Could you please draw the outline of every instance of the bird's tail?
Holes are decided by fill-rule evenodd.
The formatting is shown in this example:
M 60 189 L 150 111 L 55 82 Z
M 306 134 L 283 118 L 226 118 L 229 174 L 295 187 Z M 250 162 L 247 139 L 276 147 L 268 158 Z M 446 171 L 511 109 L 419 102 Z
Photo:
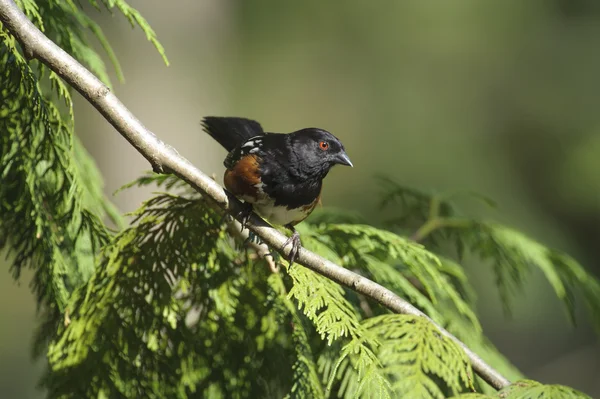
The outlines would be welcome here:
M 229 152 L 252 137 L 265 134 L 260 124 L 253 120 L 237 117 L 219 117 L 209 116 L 202 119 L 202 125 L 206 133 L 208 134 L 225 148 Z

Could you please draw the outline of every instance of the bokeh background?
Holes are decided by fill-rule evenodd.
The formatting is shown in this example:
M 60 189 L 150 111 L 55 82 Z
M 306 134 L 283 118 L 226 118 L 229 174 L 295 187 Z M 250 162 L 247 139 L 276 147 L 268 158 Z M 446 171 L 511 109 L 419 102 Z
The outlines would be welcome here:
M 569 252 L 596 275 L 600 275 L 600 5 L 595 0 L 411 1 L 282 1 L 183 0 L 179 1 L 131 0 L 157 31 L 171 63 L 167 68 L 139 29 L 133 30 L 124 17 L 90 10 L 106 31 L 123 66 L 127 82 L 119 83 L 113 73 L 115 90 L 125 104 L 151 129 L 204 171 L 221 177 L 224 151 L 200 131 L 200 119 L 206 115 L 246 116 L 259 120 L 268 131 L 287 132 L 312 125 L 328 129 L 343 140 L 355 168 L 335 168 L 325 182 L 324 204 L 355 210 L 377 222 L 383 217 L 378 204 L 380 188 L 372 178 L 381 172 L 404 184 L 435 190 L 473 190 L 495 199 L 501 207 L 493 212 L 468 201 L 460 204 L 463 212 L 488 217 L 517 228 L 547 244 Z M 580 324 L 574 329 L 541 275 L 534 273 L 526 285 L 526 292 L 516 298 L 513 317 L 504 317 L 489 266 L 472 261 L 466 264 L 479 293 L 479 313 L 488 337 L 529 377 L 545 382 L 569 385 L 600 398 L 600 344 L 581 311 Z M 30 352 L 36 309 L 29 291 L 27 275 L 16 285 L 5 266 L 0 274 L 0 398 L 36 398 L 44 396 L 35 386 L 44 365 L 31 361 Z M 150 167 L 81 97 L 76 97 L 76 128 L 105 176 L 108 195 Z M 134 210 L 151 192 L 131 189 L 113 198 L 123 212 Z

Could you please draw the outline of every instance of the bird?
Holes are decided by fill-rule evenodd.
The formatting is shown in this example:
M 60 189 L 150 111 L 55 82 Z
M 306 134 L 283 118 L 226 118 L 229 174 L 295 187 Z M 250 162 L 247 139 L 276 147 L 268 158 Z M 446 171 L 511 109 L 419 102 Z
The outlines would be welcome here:
M 270 223 L 287 228 L 292 234 L 285 242 L 280 250 L 292 244 L 288 257 L 289 264 L 293 264 L 302 245 L 299 232 L 294 227 L 308 217 L 320 201 L 323 181 L 333 166 L 338 165 L 354 167 L 340 140 L 327 130 L 313 127 L 305 128 L 288 133 L 275 133 L 265 132 L 258 121 L 241 117 L 205 116 L 201 123 L 204 131 L 221 145 L 228 153 L 223 163 L 225 167 L 223 180 L 226 189 L 244 203 L 245 208 L 238 216 L 242 216 L 242 230 L 252 210 Z

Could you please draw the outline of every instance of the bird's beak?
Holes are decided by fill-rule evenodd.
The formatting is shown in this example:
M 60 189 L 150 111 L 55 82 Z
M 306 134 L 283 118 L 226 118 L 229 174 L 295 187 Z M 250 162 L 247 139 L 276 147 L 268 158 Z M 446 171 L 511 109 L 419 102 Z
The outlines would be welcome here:
M 335 159 L 335 163 L 348 166 L 353 167 L 353 165 L 348 156 L 345 152 L 342 151 L 337 155 Z

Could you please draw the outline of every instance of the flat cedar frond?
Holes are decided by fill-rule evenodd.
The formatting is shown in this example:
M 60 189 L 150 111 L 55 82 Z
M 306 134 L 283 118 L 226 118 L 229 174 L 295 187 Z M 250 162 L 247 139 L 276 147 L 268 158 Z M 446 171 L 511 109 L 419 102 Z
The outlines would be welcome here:
M 3 182 L 0 186 L 0 243 L 8 248 L 14 275 L 18 279 L 24 267 L 35 268 L 33 287 L 38 304 L 50 309 L 63 310 L 73 289 L 83 283 L 93 272 L 96 250 L 109 241 L 108 231 L 101 221 L 110 208 L 106 203 L 104 196 L 97 194 L 101 188 L 101 181 L 94 165 L 83 160 L 84 154 L 80 154 L 79 164 L 75 159 L 73 152 L 72 123 L 64 120 L 53 103 L 48 100 L 38 86 L 36 77 L 26 62 L 13 46 L 12 40 L 3 40 L 0 44 L 0 64 L 7 66 L 0 75 L 0 83 L 2 99 L 0 113 L 0 172 Z M 83 182 L 83 175 L 91 180 Z
M 51 398 L 118 398 L 141 397 L 154 399 L 223 398 L 393 398 L 440 398 L 452 395 L 467 398 L 588 398 L 574 389 L 522 380 L 497 393 L 472 373 L 468 359 L 458 344 L 440 334 L 425 318 L 392 314 L 385 308 L 300 265 L 287 266 L 281 274 L 273 274 L 250 250 L 238 250 L 224 228 L 222 215 L 207 205 L 204 198 L 176 176 L 147 174 L 125 187 L 154 185 L 170 192 L 157 194 L 132 213 L 132 222 L 127 227 L 115 207 L 104 197 L 102 178 L 95 164 L 74 134 L 72 90 L 58 75 L 36 60 L 26 60 L 16 39 L 0 23 L 0 249 L 7 248 L 14 276 L 17 280 L 26 266 L 34 270 L 32 287 L 43 316 L 37 328 L 36 354 L 46 353 L 49 367 L 41 383 Z M 395 206 L 396 215 L 388 225 L 396 231 L 418 229 L 410 238 L 368 225 L 366 220 L 354 213 L 321 210 L 300 227 L 304 247 L 384 285 L 409 300 L 513 381 L 523 377 L 484 336 L 475 312 L 475 293 L 461 266 L 443 249 L 454 243 L 459 261 L 466 250 L 492 263 L 503 302 L 523 283 L 531 267 L 539 267 L 572 315 L 576 293 L 580 292 L 600 327 L 600 284 L 569 256 L 550 249 L 505 226 L 461 216 L 447 195 L 431 195 L 381 178 L 386 191 L 382 203 Z M 90 37 L 98 40 L 122 81 L 123 75 L 114 53 L 99 25 L 90 18 L 77 0 L 15 0 L 19 7 L 48 37 L 110 85 L 104 59 L 89 44 Z M 95 9 L 117 10 L 134 26 L 139 26 L 168 65 L 164 51 L 146 20 L 124 0 L 88 0 Z M 104 222 L 107 218 L 119 229 L 114 233 Z M 477 196 L 490 206 L 491 200 Z M 464 393 L 474 389 L 482 393 Z
M 99 25 L 90 18 L 82 9 L 79 2 L 71 0 L 60 1 L 56 0 L 41 1 L 27 0 L 17 0 L 17 4 L 34 23 L 54 42 L 84 65 L 110 88 L 111 84 L 104 61 L 100 55 L 90 45 L 90 33 L 99 42 L 112 64 L 120 81 L 124 81 L 123 71 L 111 46 Z M 102 2 L 106 9 L 110 10 L 117 9 L 126 17 L 133 26 L 139 26 L 145 34 L 147 38 L 155 47 L 168 66 L 168 61 L 164 49 L 158 40 L 154 31 L 140 13 L 123 0 L 107 0 Z M 48 77 L 51 90 L 64 99 L 72 120 L 72 108 L 71 91 L 57 75 L 42 64 L 35 64 L 34 68 L 39 80 L 43 82 L 43 77 Z M 90 4 L 100 10 L 98 3 L 94 0 L 89 0 Z
M 163 47 L 158 40 L 156 34 L 149 24 L 140 13 L 123 0 L 102 0 L 102 3 L 109 9 L 117 8 L 129 21 L 132 27 L 136 26 L 136 25 L 140 27 L 146 36 L 147 40 L 151 42 L 161 56 L 166 65 L 168 66 L 169 62 L 167 58 Z M 90 0 L 91 3 L 96 3 L 96 0 Z
M 421 225 L 433 226 L 422 239 L 427 247 L 442 253 L 446 252 L 444 244 L 454 244 L 459 261 L 467 250 L 492 264 L 496 278 L 496 282 L 505 311 L 509 312 L 511 299 L 518 290 L 522 288 L 533 266 L 542 271 L 557 295 L 563 302 L 572 321 L 575 322 L 575 296 L 577 291 L 582 292 L 582 298 L 589 311 L 593 323 L 600 332 L 600 282 L 571 257 L 559 251 L 549 248 L 511 228 L 492 222 L 461 216 L 447 199 L 451 195 L 432 195 L 402 186 L 389 179 L 383 179 L 385 191 L 385 203 L 389 204 L 394 200 L 401 208 L 397 210 L 401 217 L 392 219 L 391 224 L 396 226 L 402 231 L 406 230 L 404 214 L 408 213 L 421 218 Z M 481 199 L 492 207 L 494 202 L 477 194 L 476 198 Z M 429 207 L 428 211 L 423 210 L 425 206 Z
M 467 275 L 461 265 L 446 257 L 437 255 L 441 263 L 440 270 L 449 280 L 456 289 L 456 290 L 465 301 L 471 305 L 474 305 L 477 296 L 474 288 L 470 283 Z
M 572 388 L 560 385 L 545 385 L 535 381 L 529 380 L 522 380 L 514 383 L 498 392 L 497 398 L 508 399 L 588 399 L 592 399 L 591 397 Z
M 356 312 L 348 301 L 344 297 L 344 291 L 339 285 L 303 267 L 294 265 L 287 270 L 293 281 L 293 286 L 289 293 L 298 303 L 298 307 L 314 325 L 317 332 L 328 345 L 341 338 L 349 338 L 350 342 L 342 350 L 339 361 L 343 359 L 350 354 L 357 355 L 361 362 L 366 368 L 371 365 L 377 368 L 377 360 L 369 346 L 378 344 L 375 340 L 368 340 L 366 331 L 362 328 Z M 334 369 L 328 377 L 328 390 L 335 380 L 337 370 Z
M 13 37 L 0 25 L 0 142 L 0 174 L 2 181 L 0 188 L 0 248 L 7 248 L 14 277 L 18 280 L 24 267 L 35 269 L 32 286 L 39 308 L 43 313 L 35 344 L 35 353 L 39 354 L 47 340 L 63 317 L 62 313 L 72 291 L 86 282 L 93 273 L 97 251 L 109 241 L 110 233 L 102 220 L 108 216 L 116 227 L 123 228 L 122 219 L 114 207 L 104 196 L 102 178 L 93 161 L 74 135 L 71 90 L 57 74 L 35 60 L 29 62 L 22 56 L 22 50 Z M 119 71 L 114 55 L 100 29 L 73 0 L 55 1 L 16 0 L 17 4 L 32 21 L 39 28 L 57 44 L 89 68 L 109 85 L 108 76 L 100 56 L 90 47 L 86 31 L 90 30 L 100 41 Z M 125 5 L 121 5 L 129 18 L 134 17 L 157 46 L 156 38 L 136 11 Z
M 104 188 L 103 179 L 94 160 L 89 154 L 77 136 L 73 136 L 73 153 L 76 166 L 75 171 L 78 175 L 79 180 L 85 188 L 82 194 L 82 201 L 85 207 L 89 207 L 92 212 L 99 215 L 105 215 L 121 231 L 125 226 L 124 220 L 116 207 L 113 203 L 107 200 L 104 194 Z
M 473 376 L 468 359 L 460 347 L 448 338 L 442 336 L 434 326 L 421 317 L 402 315 L 383 315 L 366 320 L 362 324 L 379 339 L 380 345 L 377 351 L 377 355 L 392 383 L 393 393 L 399 397 L 422 398 L 444 398 L 447 394 L 441 389 L 445 386 L 451 393 L 455 394 L 472 386 Z M 444 381 L 441 385 L 439 380 Z
M 588 307 L 591 320 L 600 332 L 600 283 L 595 277 L 586 272 L 584 268 L 572 258 L 562 252 L 547 248 L 538 242 L 513 229 L 493 223 L 485 222 L 473 224 L 472 229 L 462 232 L 457 230 L 456 234 L 463 234 L 464 240 L 474 253 L 492 262 L 503 302 L 507 307 L 515 288 L 521 287 L 531 267 L 537 267 L 543 272 L 556 294 L 563 302 L 571 320 L 575 322 L 575 291 L 581 291 L 584 303 Z
M 44 31 L 44 22 L 40 14 L 38 5 L 35 0 L 16 0 L 15 2 L 19 7 L 38 28 L 42 31 Z
M 159 188 L 163 188 L 167 190 L 177 190 L 190 195 L 195 193 L 187 183 L 174 175 L 168 174 L 158 174 L 148 171 L 140 177 L 133 181 L 123 186 L 116 191 L 115 194 L 119 193 L 119 192 L 132 187 L 143 187 L 151 185 L 155 185 Z
M 386 176 L 378 176 L 378 179 L 383 189 L 381 204 L 381 208 L 394 206 L 396 211 L 395 215 L 390 224 L 402 224 L 418 222 L 427 218 L 431 210 L 432 202 L 437 204 L 439 214 L 443 216 L 453 216 L 458 212 L 453 205 L 439 195 L 433 193 L 429 193 L 410 187 L 401 185 Z
M 350 264 L 359 263 L 361 255 L 368 255 L 384 261 L 397 262 L 402 265 L 421 282 L 426 293 L 430 296 L 433 303 L 437 301 L 436 292 L 443 288 L 445 283 L 437 269 L 439 262 L 437 257 L 423 247 L 391 232 L 379 229 L 366 225 L 329 225 L 318 233 L 330 237 L 336 252 L 345 254 L 349 258 L 344 261 Z
M 322 224 L 367 224 L 368 222 L 361 214 L 355 211 L 351 211 L 338 208 L 326 207 L 328 208 L 317 207 L 305 222 L 315 226 Z
M 188 198 L 172 194 L 161 194 L 148 201 L 135 213 L 133 225 L 116 236 L 110 245 L 102 250 L 103 258 L 95 274 L 88 284 L 75 292 L 69 307 L 69 324 L 61 330 L 50 346 L 48 356 L 52 372 L 47 378 L 46 383 L 53 395 L 70 398 L 106 396 L 120 397 L 187 398 L 196 391 L 200 396 L 233 397 L 263 397 L 267 389 L 277 389 L 279 398 L 292 388 L 292 354 L 295 348 L 280 344 L 289 331 L 280 324 L 274 304 L 282 299 L 279 291 L 274 299 L 267 282 L 266 267 L 244 267 L 220 224 L 221 216 L 207 207 L 202 198 Z M 296 357 L 307 364 L 306 351 L 302 351 L 304 357 Z
M 157 197 L 144 204 L 136 225 L 120 233 L 109 247 L 104 248 L 102 265 L 86 287 L 75 293 L 70 309 L 70 323 L 50 346 L 48 355 L 51 366 L 56 375 L 69 375 L 69 371 L 96 368 L 99 372 L 90 372 L 76 384 L 62 384 L 60 378 L 51 378 L 51 391 L 71 397 L 80 390 L 90 396 L 102 394 L 109 396 L 158 393 L 157 388 L 143 386 L 149 372 L 166 386 L 175 386 L 180 382 L 175 374 L 157 372 L 168 363 L 184 342 L 194 343 L 185 339 L 190 332 L 185 328 L 186 309 L 183 301 L 177 299 L 175 294 L 179 288 L 183 297 L 190 295 L 189 289 L 198 278 L 221 266 L 216 243 L 221 234 L 206 234 L 211 230 L 218 230 L 214 216 L 206 211 L 199 200 L 189 200 L 171 195 Z M 218 307 L 219 296 L 206 291 L 201 296 L 221 310 L 228 305 Z M 132 380 L 124 377 L 141 374 Z M 192 224 L 199 229 L 184 228 Z M 184 356 L 180 361 L 192 361 Z
M 298 265 L 294 265 L 286 269 L 293 283 L 288 296 L 297 300 L 299 308 L 303 313 L 313 324 L 321 339 L 326 341 L 327 346 L 331 347 L 334 342 L 342 338 L 348 338 L 349 342 L 343 345 L 341 351 L 332 367 L 326 368 L 320 367 L 321 372 L 326 371 L 324 377 L 327 381 L 327 391 L 331 390 L 337 379 L 344 379 L 344 375 L 338 372 L 340 365 L 347 361 L 352 363 L 360 384 L 352 385 L 353 390 L 348 390 L 348 386 L 341 388 L 340 392 L 347 397 L 362 397 L 370 392 L 380 392 L 379 398 L 390 398 L 389 383 L 381 372 L 380 364 L 372 349 L 378 345 L 377 341 L 361 326 L 358 312 L 348 301 L 344 296 L 345 292 L 342 287 L 328 279 Z M 303 246 L 313 250 L 317 247 L 323 248 L 323 243 L 317 240 L 311 235 L 303 234 Z
M 435 309 L 440 302 L 448 302 L 454 305 L 458 315 L 471 321 L 474 332 L 480 332 L 481 328 L 474 312 L 465 298 L 472 297 L 472 289 L 461 272 L 452 264 L 441 260 L 422 246 L 395 234 L 366 225 L 325 225 L 317 229 L 318 240 L 327 242 L 336 252 L 345 254 L 341 263 L 349 267 L 358 268 L 370 278 L 404 296 L 440 324 L 445 325 L 448 321 L 448 315 L 442 315 Z
M 286 398 L 313 398 L 318 399 L 325 398 L 324 390 L 319 375 L 309 339 L 309 334 L 305 327 L 305 323 L 294 304 L 287 294 L 282 278 L 279 274 L 272 274 L 269 278 L 269 284 L 271 288 L 277 296 L 277 308 L 281 317 L 292 324 L 292 340 L 296 353 L 296 360 L 293 366 L 293 384 Z
M 474 332 L 471 324 L 468 319 L 461 317 L 451 317 L 449 322 L 445 328 L 450 332 L 488 363 L 511 381 L 514 381 L 525 377 L 522 373 L 512 365 L 508 359 L 502 355 L 489 339 L 481 333 Z M 476 391 L 486 393 L 495 393 L 496 390 L 483 381 L 479 376 L 476 376 L 474 383 Z M 445 304 L 437 308 L 443 314 L 451 314 L 454 310 Z

